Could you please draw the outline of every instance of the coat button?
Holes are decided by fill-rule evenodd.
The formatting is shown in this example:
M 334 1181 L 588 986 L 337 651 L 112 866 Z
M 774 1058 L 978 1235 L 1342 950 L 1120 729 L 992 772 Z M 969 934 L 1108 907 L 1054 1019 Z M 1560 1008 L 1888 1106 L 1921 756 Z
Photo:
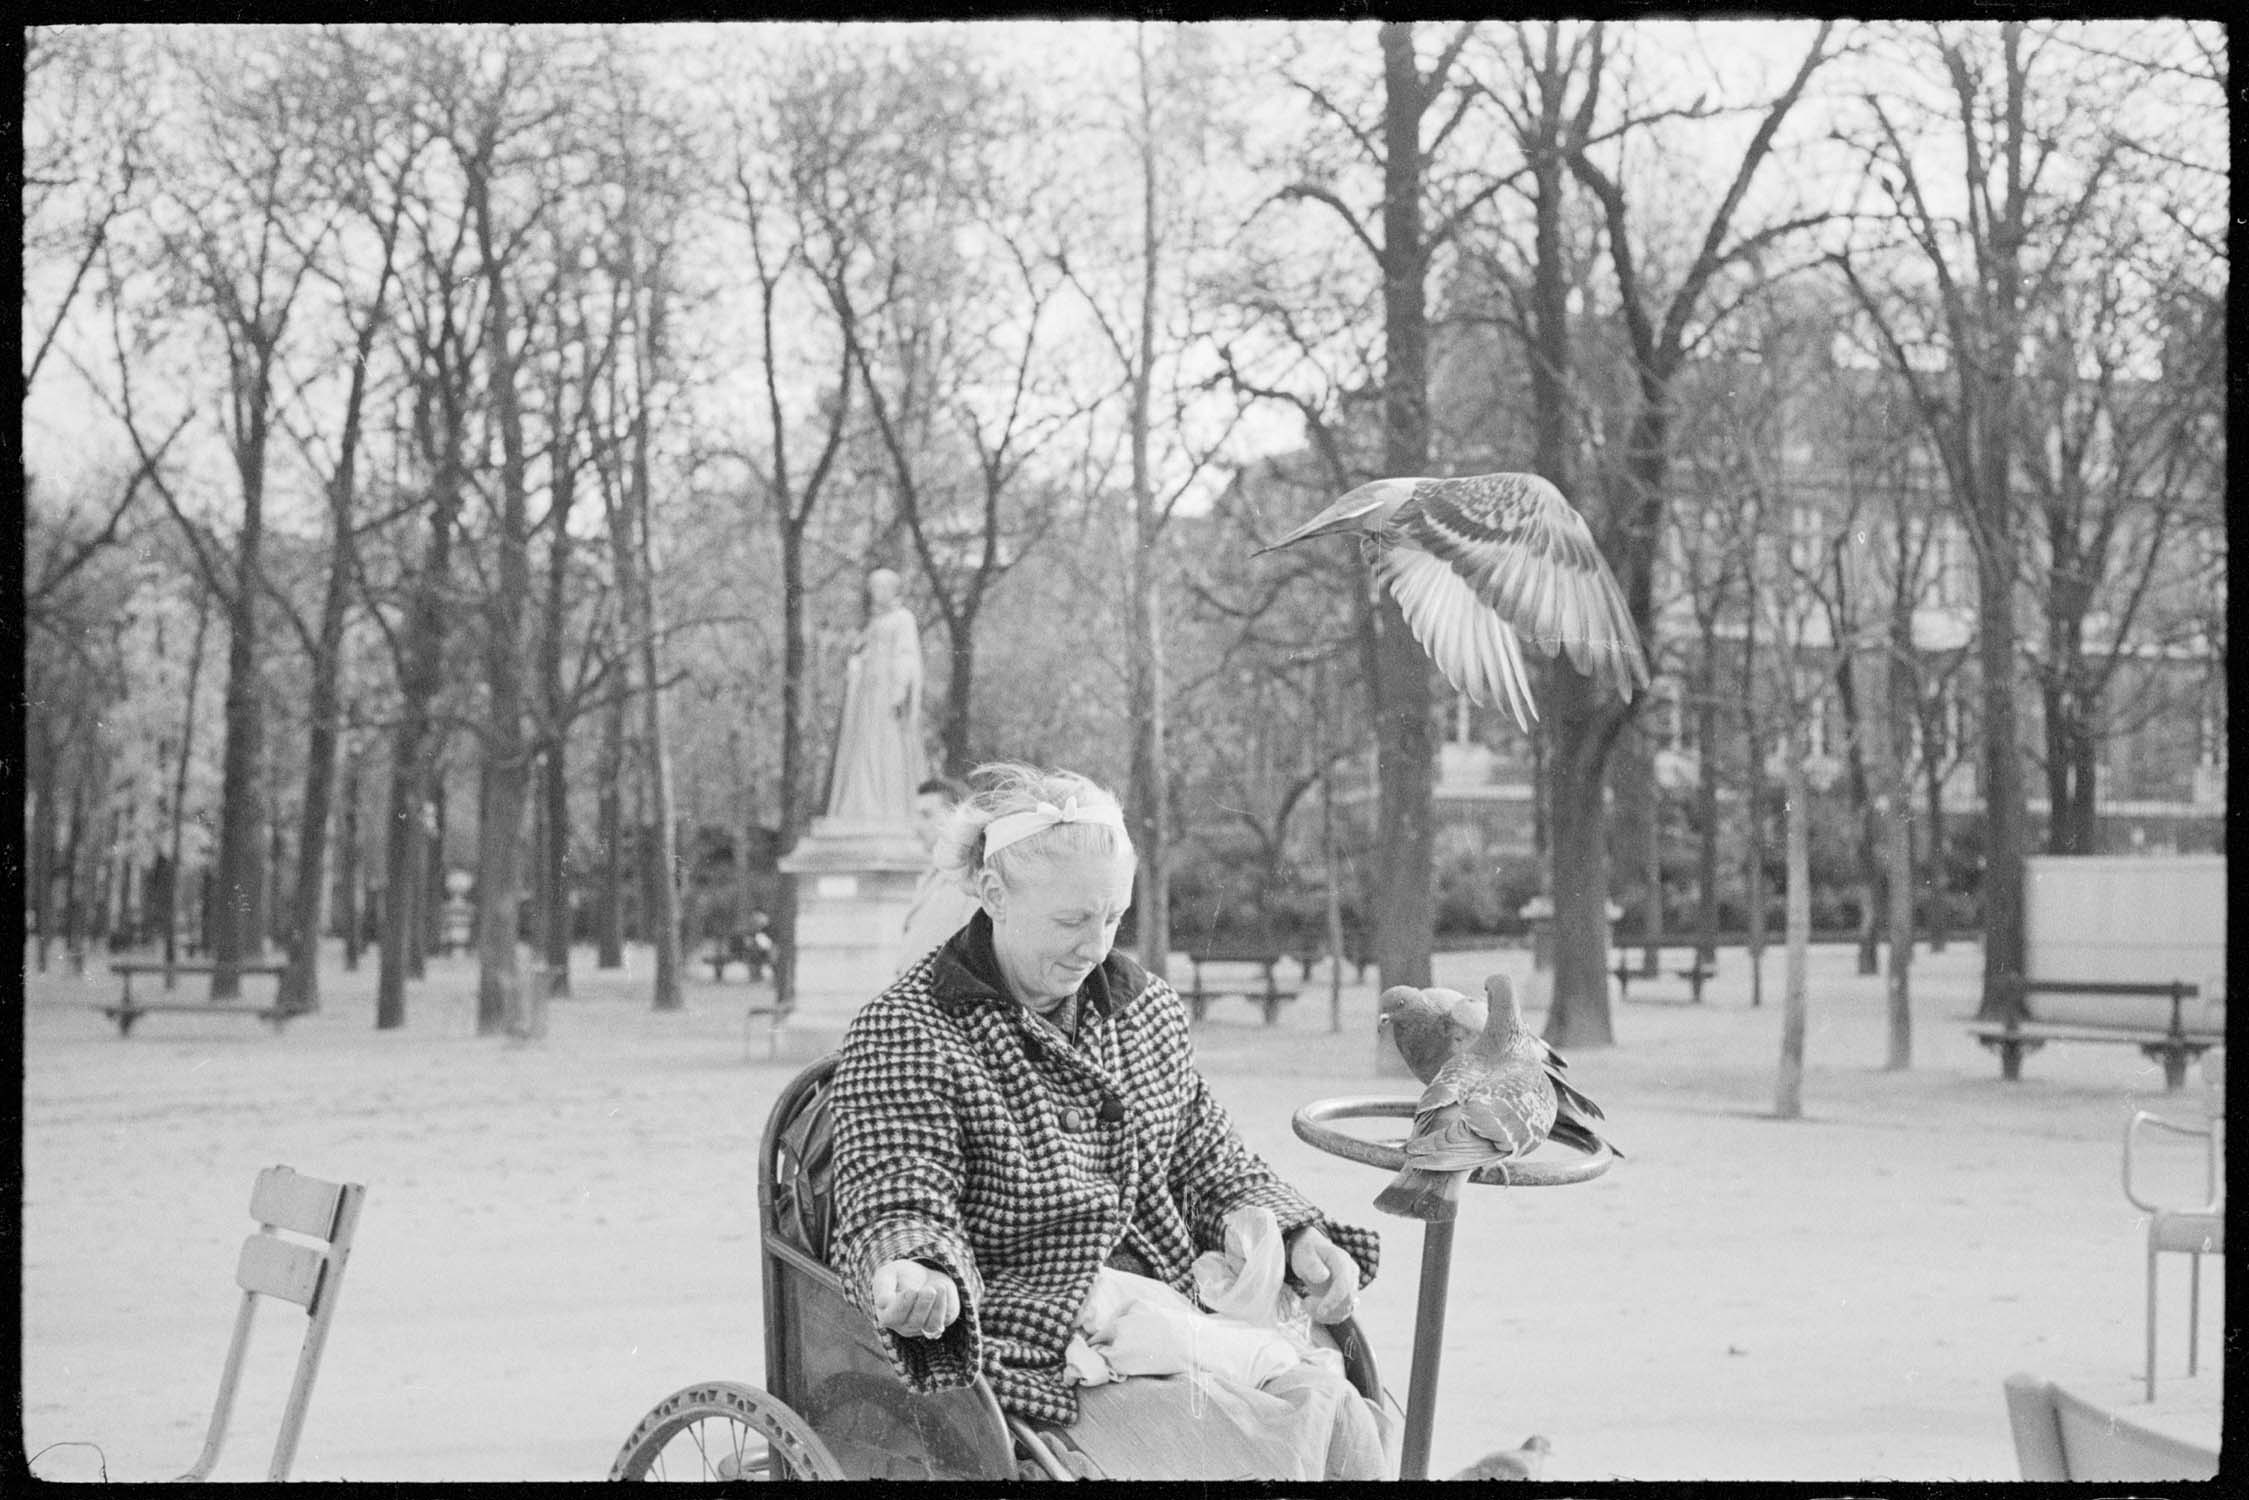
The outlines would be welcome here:
M 1082 1111 L 1073 1107 L 1064 1109 L 1061 1114 L 1060 1123 L 1065 1130 L 1076 1132 L 1083 1129 L 1085 1117 Z

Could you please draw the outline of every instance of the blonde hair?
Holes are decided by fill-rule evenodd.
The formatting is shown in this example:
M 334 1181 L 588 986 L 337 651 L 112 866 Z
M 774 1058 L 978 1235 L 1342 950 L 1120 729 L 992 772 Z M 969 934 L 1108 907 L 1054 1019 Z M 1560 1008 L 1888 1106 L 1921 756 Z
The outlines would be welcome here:
M 975 790 L 954 807 L 933 849 L 934 863 L 970 895 L 978 895 L 977 880 L 983 870 L 991 868 L 1011 891 L 1031 866 L 1062 854 L 1134 850 L 1128 832 L 1108 824 L 1081 821 L 1057 824 L 1007 844 L 987 859 L 985 831 L 996 818 L 1034 810 L 1042 802 L 1059 806 L 1073 798 L 1081 809 L 1122 809 L 1117 797 L 1106 788 L 1079 773 L 999 760 L 979 766 L 968 777 Z

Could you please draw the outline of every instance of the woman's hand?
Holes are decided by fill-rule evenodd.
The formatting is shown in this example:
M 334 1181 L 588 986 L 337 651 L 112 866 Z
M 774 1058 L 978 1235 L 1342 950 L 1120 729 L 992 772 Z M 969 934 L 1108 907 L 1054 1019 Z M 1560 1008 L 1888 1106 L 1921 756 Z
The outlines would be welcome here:
M 1333 1243 L 1316 1225 L 1306 1225 L 1294 1234 L 1288 1253 L 1289 1269 L 1304 1286 L 1307 1311 L 1316 1322 L 1330 1325 L 1351 1315 L 1354 1310 L 1361 1271 L 1351 1256 Z
M 871 1286 L 873 1304 L 878 1322 L 885 1328 L 910 1337 L 937 1338 L 960 1313 L 960 1295 L 955 1282 L 943 1272 L 908 1258 L 884 1262 L 874 1273 Z

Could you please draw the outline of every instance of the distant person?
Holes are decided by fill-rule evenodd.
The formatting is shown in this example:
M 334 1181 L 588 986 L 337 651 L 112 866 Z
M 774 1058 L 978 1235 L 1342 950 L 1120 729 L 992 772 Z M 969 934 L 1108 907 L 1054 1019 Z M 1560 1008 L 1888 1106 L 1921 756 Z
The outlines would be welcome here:
M 935 856 L 944 828 L 958 805 L 969 796 L 969 787 L 953 777 L 935 776 L 921 782 L 915 796 L 915 832 L 932 861 L 921 875 L 904 921 L 899 972 L 905 971 L 967 924 L 980 908 L 977 898 L 961 886 L 956 875 L 935 863 Z

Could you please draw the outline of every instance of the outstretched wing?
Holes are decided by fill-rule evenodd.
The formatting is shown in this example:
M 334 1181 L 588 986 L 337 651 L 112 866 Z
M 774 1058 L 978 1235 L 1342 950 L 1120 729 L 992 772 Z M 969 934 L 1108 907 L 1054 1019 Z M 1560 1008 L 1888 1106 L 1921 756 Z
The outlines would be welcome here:
M 1503 705 L 1526 733 L 1537 715 L 1519 642 L 1507 622 L 1485 605 L 1455 567 L 1413 543 L 1400 539 L 1385 548 L 1379 561 L 1378 574 L 1397 600 L 1409 629 L 1450 683 L 1477 703 Z
M 1583 519 L 1552 484 L 1533 474 L 1506 473 L 1424 482 L 1391 519 L 1389 528 L 1402 545 L 1441 560 L 1522 639 L 1549 656 L 1565 652 L 1572 666 L 1586 676 L 1609 679 L 1625 701 L 1650 681 L 1648 664 L 1622 592 Z M 1437 591 L 1424 581 L 1417 588 L 1432 596 Z

